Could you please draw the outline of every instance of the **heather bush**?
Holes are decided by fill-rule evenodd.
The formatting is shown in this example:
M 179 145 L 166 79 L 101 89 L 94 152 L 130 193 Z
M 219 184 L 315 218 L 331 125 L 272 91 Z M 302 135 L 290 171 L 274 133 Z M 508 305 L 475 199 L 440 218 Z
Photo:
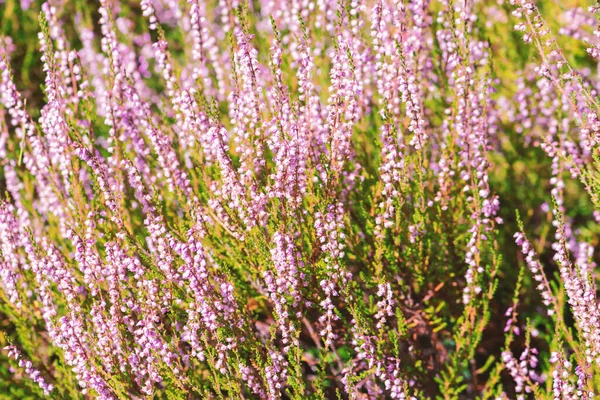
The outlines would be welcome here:
M 600 314 L 596 247 L 600 239 L 600 49 L 599 6 L 584 1 L 516 0 L 150 0 L 132 1 L 0 0 L 0 346 L 0 398 L 5 399 L 426 399 L 588 399 L 600 393 Z

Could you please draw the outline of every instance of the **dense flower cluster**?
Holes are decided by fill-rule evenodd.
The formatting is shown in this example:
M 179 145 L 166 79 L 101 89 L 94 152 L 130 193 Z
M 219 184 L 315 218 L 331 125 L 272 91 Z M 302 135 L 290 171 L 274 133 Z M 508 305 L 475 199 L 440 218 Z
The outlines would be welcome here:
M 239 1 L 235 0 L 47 1 L 42 3 L 0 1 L 0 97 L 0 343 L 5 349 L 0 356 L 11 368 L 0 368 L 0 388 L 13 398 L 186 399 L 197 398 L 324 399 L 519 398 L 588 399 L 600 393 L 600 311 L 596 246 L 600 238 L 600 102 L 598 6 L 566 8 L 534 1 L 364 0 Z

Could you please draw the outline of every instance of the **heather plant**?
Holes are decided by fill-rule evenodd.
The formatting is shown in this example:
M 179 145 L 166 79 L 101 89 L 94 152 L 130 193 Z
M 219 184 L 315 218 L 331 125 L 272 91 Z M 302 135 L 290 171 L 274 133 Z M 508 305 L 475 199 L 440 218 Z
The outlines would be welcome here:
M 109 399 L 588 399 L 600 393 L 600 311 L 596 247 L 600 239 L 600 37 L 599 6 L 586 1 L 480 0 L 254 0 L 0 1 L 0 347 L 0 398 Z

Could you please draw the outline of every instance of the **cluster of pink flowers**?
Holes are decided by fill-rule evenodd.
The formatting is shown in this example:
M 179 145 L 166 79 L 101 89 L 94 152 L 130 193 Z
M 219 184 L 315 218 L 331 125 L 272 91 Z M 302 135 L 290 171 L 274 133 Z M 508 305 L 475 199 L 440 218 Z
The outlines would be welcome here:
M 594 375 L 600 373 L 600 324 L 595 247 L 600 219 L 600 176 L 597 171 L 600 142 L 600 81 L 591 68 L 582 68 L 562 51 L 562 40 L 578 42 L 589 66 L 600 60 L 600 30 L 594 17 L 600 7 L 567 9 L 555 34 L 534 0 L 499 2 L 428 0 L 329 1 L 142 0 L 135 4 L 101 0 L 90 15 L 66 1 L 49 0 L 40 5 L 40 31 L 34 38 L 43 90 L 21 88 L 23 55 L 12 39 L 0 37 L 0 191 L 0 273 L 3 326 L 10 326 L 0 340 L 40 394 L 110 399 L 152 397 L 179 398 L 380 398 L 473 397 L 485 394 L 587 399 L 599 387 Z M 510 206 L 534 198 L 526 223 L 512 221 Z M 505 52 L 499 49 L 502 28 L 523 37 Z M 536 193 L 523 195 L 523 178 L 541 182 Z M 512 159 L 524 152 L 532 153 L 525 167 Z M 506 324 L 497 320 L 512 300 Z M 534 319 L 521 336 L 521 318 Z M 521 301 L 529 288 L 541 297 Z M 499 334 L 505 348 L 486 339 Z M 522 66 L 497 65 L 517 58 Z M 21 2 L 23 16 L 32 4 Z M 535 64 L 524 58 L 532 52 Z
M 43 377 L 41 372 L 33 367 L 33 363 L 22 356 L 16 347 L 12 346 L 8 346 L 3 349 L 8 351 L 8 356 L 14 359 L 18 362 L 18 366 L 25 369 L 25 374 L 33 381 L 40 386 L 46 396 L 50 395 L 54 388 L 52 384 L 47 383 Z

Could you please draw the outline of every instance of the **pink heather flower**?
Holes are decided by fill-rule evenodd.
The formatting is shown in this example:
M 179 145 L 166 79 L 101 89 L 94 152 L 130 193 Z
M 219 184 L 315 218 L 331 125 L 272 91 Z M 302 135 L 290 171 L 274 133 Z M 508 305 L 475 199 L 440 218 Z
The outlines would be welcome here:
M 10 345 L 3 349 L 8 350 L 8 357 L 13 358 L 17 361 L 19 366 L 25 369 L 25 374 L 39 386 L 43 391 L 45 396 L 49 396 L 52 391 L 54 390 L 54 386 L 51 384 L 46 382 L 40 371 L 34 368 L 32 362 L 23 357 L 23 356 L 15 346 Z
M 18 308 L 21 308 L 23 299 L 19 291 L 19 282 L 21 266 L 21 258 L 18 252 L 21 242 L 18 235 L 19 227 L 17 222 L 14 217 L 14 207 L 0 201 L 0 277 L 4 291 L 11 303 Z
M 180 165 L 177 155 L 173 149 L 170 141 L 167 136 L 162 133 L 146 116 L 142 116 L 141 122 L 146 134 L 150 140 L 158 157 L 157 158 L 162 170 L 170 191 L 180 190 L 184 196 L 189 197 L 191 190 L 190 181 L 186 173 Z M 136 102 L 139 106 L 138 110 L 145 110 L 145 105 L 138 103 L 139 98 L 136 94 L 132 94 L 131 99 L 135 106 Z
M 257 186 L 253 181 L 249 188 L 243 185 L 230 157 L 227 153 L 225 141 L 228 135 L 224 127 L 211 124 L 209 131 L 214 152 L 220 168 L 222 183 L 212 182 L 211 191 L 215 195 L 208 200 L 209 206 L 215 210 L 222 222 L 226 224 L 232 234 L 238 239 L 243 240 L 244 235 L 239 227 L 234 226 L 233 221 L 224 206 L 233 210 L 238 218 L 243 222 L 242 228 L 249 230 L 258 225 L 264 224 L 267 216 L 264 210 L 267 195 L 258 192 Z M 217 199 L 221 198 L 222 202 Z
M 404 399 L 416 399 L 407 395 L 408 382 L 402 378 L 400 368 L 400 360 L 395 357 L 389 357 L 384 355 L 383 358 L 378 355 L 375 342 L 376 338 L 366 335 L 357 324 L 355 320 L 351 321 L 352 344 L 356 353 L 356 357 L 352 361 L 349 367 L 345 368 L 343 381 L 347 388 L 348 393 L 353 393 L 356 389 L 349 386 L 349 379 L 353 374 L 357 374 L 364 370 L 370 370 L 363 381 L 367 386 L 369 393 L 373 396 L 380 397 L 384 396 L 384 393 L 375 382 L 375 378 L 380 381 L 391 398 Z M 382 285 L 383 291 L 387 290 L 386 285 Z
M 271 256 L 274 266 L 274 271 L 265 271 L 263 274 L 270 300 L 273 302 L 284 347 L 284 354 L 288 352 L 290 346 L 299 346 L 297 328 L 293 321 L 297 317 L 302 315 L 301 312 L 295 312 L 301 303 L 300 287 L 304 279 L 304 273 L 300 270 L 303 266 L 300 254 L 293 243 L 292 238 L 286 235 L 276 232 L 273 236 L 272 241 L 275 245 L 271 252 Z
M 571 376 L 570 371 L 571 367 L 571 363 L 565 359 L 563 355 L 553 351 L 550 361 L 556 365 L 552 375 L 553 379 L 552 384 L 552 393 L 555 399 L 569 398 L 573 397 L 576 392 L 574 385 L 570 381 Z
M 345 287 L 352 274 L 346 270 L 340 264 L 344 257 L 344 241 L 345 237 L 344 228 L 344 207 L 341 202 L 336 205 L 329 205 L 326 210 L 325 214 L 318 212 L 315 215 L 315 220 L 314 224 L 319 245 L 321 250 L 325 256 L 325 261 L 327 265 L 327 278 L 320 281 L 320 285 L 325 295 L 325 299 L 320 304 L 325 312 L 318 320 L 326 327 L 320 332 L 328 348 L 338 336 L 333 331 L 333 322 L 339 319 L 335 312 L 335 307 L 331 298 L 339 296 L 338 290 Z
M 378 287 L 377 295 L 381 300 L 377 302 L 377 313 L 375 317 L 377 321 L 376 328 L 378 329 L 382 329 L 386 322 L 387 317 L 390 317 L 394 315 L 394 306 L 393 293 L 391 289 L 391 285 L 389 283 L 385 284 L 380 284 Z
M 23 162 L 27 169 L 35 176 L 37 183 L 36 187 L 39 197 L 37 206 L 43 214 L 51 212 L 60 217 L 64 216 L 63 207 L 52 187 L 55 177 L 50 174 L 51 165 L 48 152 L 38 133 L 33 121 L 25 108 L 25 104 L 12 79 L 12 73 L 7 63 L 8 59 L 7 52 L 0 46 L 0 100 L 8 113 L 10 123 L 15 129 L 16 135 L 20 140 L 27 139 L 31 148 L 31 152 L 26 152 L 23 157 Z
M 270 351 L 269 354 L 270 364 L 265 369 L 265 379 L 267 384 L 268 394 L 267 399 L 272 400 L 279 399 L 285 387 L 287 376 L 287 371 L 288 363 L 282 354 L 276 351 Z
M 381 129 L 382 151 L 382 164 L 380 168 L 381 179 L 384 185 L 381 193 L 383 200 L 379 205 L 381 209 L 381 214 L 376 217 L 376 232 L 381 235 L 385 229 L 393 227 L 396 208 L 401 196 L 401 186 L 405 178 L 405 164 L 403 152 L 404 145 L 400 143 L 390 124 L 384 124 Z
M 78 263 L 78 267 L 84 276 L 84 281 L 88 286 L 90 290 L 90 294 L 95 297 L 98 293 L 98 285 L 104 281 L 103 273 L 104 267 L 101 262 L 99 255 L 94 250 L 96 241 L 90 237 L 82 238 L 72 230 L 68 230 L 67 233 L 66 238 L 70 239 L 72 244 L 75 249 L 75 259 Z M 93 215 L 91 215 L 92 218 L 87 220 L 88 223 L 93 224 Z
M 242 379 L 250 389 L 254 393 L 262 398 L 266 398 L 266 394 L 260 382 L 260 378 L 256 376 L 256 372 L 253 368 L 249 367 L 242 363 L 240 363 L 239 368 Z
M 554 222 L 557 229 L 555 237 L 557 241 L 551 246 L 555 251 L 554 259 L 557 263 L 573 315 L 576 321 L 583 340 L 586 346 L 586 361 L 591 364 L 592 363 L 600 364 L 600 333 L 597 327 L 600 322 L 600 305 L 596 297 L 595 287 L 591 285 L 589 279 L 585 279 L 585 272 L 582 274 L 577 265 L 572 263 L 567 247 L 567 232 L 560 212 L 556 207 L 553 211 L 555 218 Z
M 329 89 L 326 142 L 329 148 L 328 161 L 329 167 L 332 171 L 332 179 L 337 179 L 341 174 L 346 162 L 354 159 L 354 150 L 352 146 L 352 130 L 360 115 L 360 110 L 357 100 L 361 92 L 361 88 L 356 78 L 355 71 L 354 58 L 348 43 L 343 36 L 337 35 L 338 47 L 334 52 L 332 59 L 333 64 L 330 74 L 331 85 Z M 325 178 L 325 183 L 330 185 L 329 178 Z
M 56 336 L 54 339 L 56 345 L 62 349 L 64 354 L 65 362 L 70 366 L 77 377 L 80 385 L 83 389 L 84 395 L 88 388 L 97 391 L 99 399 L 111 400 L 116 398 L 113 392 L 106 381 L 102 378 L 96 369 L 96 366 L 90 363 L 87 347 L 87 336 L 84 332 L 83 323 L 80 318 L 72 316 L 68 317 L 65 316 L 60 319 L 57 327 Z
M 393 22 L 397 29 L 397 37 L 394 38 L 396 48 L 393 57 L 394 62 L 399 68 L 397 81 L 402 102 L 405 106 L 405 111 L 409 121 L 408 131 L 413 134 L 410 140 L 409 144 L 417 150 L 421 150 L 426 144 L 428 137 L 425 127 L 425 121 L 423 117 L 420 99 L 419 87 L 416 83 L 417 76 L 410 66 L 406 56 L 406 53 L 411 51 L 410 47 L 404 48 L 411 43 L 403 41 L 402 35 L 404 31 L 406 22 L 406 10 L 404 4 L 399 3 L 393 13 L 394 18 Z M 414 35 L 413 40 L 417 41 L 418 35 Z M 415 5 L 415 9 L 419 9 L 419 5 Z
M 219 58 L 219 49 L 214 35 L 209 29 L 209 24 L 206 15 L 206 6 L 204 2 L 196 0 L 186 0 L 190 7 L 189 13 L 190 17 L 190 32 L 192 39 L 192 60 L 197 61 L 193 66 L 192 78 L 195 81 L 201 78 L 205 93 L 210 94 L 220 99 L 224 99 L 222 86 L 226 83 L 225 74 L 222 61 Z M 215 89 L 211 76 L 211 68 L 215 75 L 218 87 Z
M 120 226 L 123 224 L 121 214 L 119 208 L 119 191 L 115 180 L 110 176 L 108 168 L 101 159 L 91 154 L 88 150 L 76 144 L 74 154 L 82 161 L 90 167 L 102 194 L 104 203 L 112 213 L 111 218 Z
M 148 17 L 149 23 L 149 28 L 152 30 L 156 30 L 158 21 L 156 17 L 155 12 L 153 5 L 153 2 L 150 0 L 142 0 L 140 1 L 140 5 L 143 15 L 143 16 Z
M 547 311 L 549 315 L 553 315 L 556 311 L 555 308 L 556 306 L 549 282 L 547 280 L 542 266 L 539 261 L 536 253 L 533 247 L 522 232 L 518 232 L 514 234 L 516 244 L 521 248 L 521 251 L 525 257 L 526 263 L 532 273 L 537 286 L 536 287 L 543 299 L 543 303 L 548 309 Z
M 388 390 L 390 394 L 390 398 L 395 399 L 399 399 L 403 400 L 407 399 L 416 400 L 416 398 L 407 396 L 406 391 L 407 383 L 400 378 L 399 371 L 399 367 L 400 363 L 399 360 L 396 360 L 395 364 L 390 364 L 387 369 L 388 369 L 388 375 L 384 382 L 386 390 Z
M 598 116 L 600 108 L 594 98 L 595 94 L 590 90 L 590 86 L 584 83 L 580 73 L 574 70 L 563 54 L 555 38 L 552 34 L 534 2 L 530 0 L 511 0 L 511 4 L 516 6 L 513 12 L 514 16 L 523 21 L 515 26 L 515 30 L 525 32 L 523 38 L 526 43 L 533 43 L 542 58 L 542 64 L 534 68 L 539 75 L 548 78 L 556 90 L 567 100 L 569 107 L 575 118 L 581 125 L 581 134 L 585 139 L 584 148 L 588 149 L 598 144 L 599 131 Z
M 538 353 L 536 349 L 527 347 L 522 353 L 518 360 L 513 355 L 510 351 L 504 351 L 502 354 L 502 360 L 505 366 L 515 383 L 515 390 L 520 398 L 524 398 L 524 394 L 532 393 L 532 388 L 538 386 L 538 383 L 542 383 L 543 379 L 536 374 L 535 371 L 538 361 L 537 355 Z
M 232 125 L 232 136 L 236 151 L 240 156 L 240 166 L 237 172 L 239 176 L 240 183 L 245 186 L 250 186 L 255 176 L 259 174 L 265 166 L 264 149 L 265 133 L 261 117 L 266 107 L 262 90 L 263 84 L 262 69 L 257 60 L 258 52 L 251 44 L 254 35 L 246 33 L 243 28 L 238 28 L 236 33 L 237 49 L 234 59 L 239 74 L 237 87 L 232 90 L 228 99 L 229 109 L 229 115 Z

